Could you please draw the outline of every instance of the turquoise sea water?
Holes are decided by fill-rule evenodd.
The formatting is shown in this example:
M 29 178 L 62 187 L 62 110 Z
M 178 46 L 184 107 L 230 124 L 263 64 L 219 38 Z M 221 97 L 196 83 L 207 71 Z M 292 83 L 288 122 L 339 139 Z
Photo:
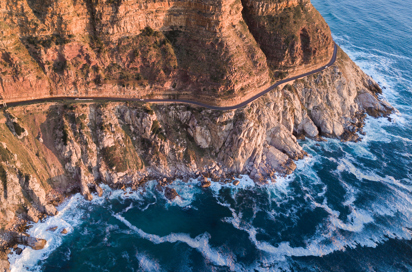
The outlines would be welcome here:
M 329 24 L 336 41 L 360 67 L 384 87 L 384 97 L 401 112 L 392 116 L 392 123 L 386 119 L 367 119 L 366 135 L 361 143 L 344 143 L 334 140 L 318 144 L 312 141 L 300 142 L 311 157 L 298 162 L 298 170 L 291 176 L 267 187 L 257 187 L 245 176 L 238 187 L 222 187 L 216 184 L 204 191 L 194 183 L 189 186 L 178 181 L 173 184 L 184 200 L 170 203 L 149 184 L 145 191 L 127 193 L 105 189 L 105 195 L 89 203 L 77 195 L 60 207 L 60 215 L 34 226 L 29 233 L 48 239 L 48 247 L 40 252 L 26 248 L 22 256 L 11 256 L 13 271 L 268 271 L 412 271 L 412 53 L 412 6 L 409 0 L 312 0 Z M 55 233 L 45 230 L 51 226 L 60 226 Z M 69 234 L 64 236 L 59 233 L 64 228 L 69 228 Z

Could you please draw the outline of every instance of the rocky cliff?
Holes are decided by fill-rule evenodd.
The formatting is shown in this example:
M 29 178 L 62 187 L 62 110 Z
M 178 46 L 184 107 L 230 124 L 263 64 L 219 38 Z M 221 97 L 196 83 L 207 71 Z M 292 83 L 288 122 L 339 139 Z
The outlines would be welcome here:
M 92 193 L 102 194 L 100 184 L 105 183 L 114 188 L 137 187 L 152 179 L 159 180 L 159 188 L 171 199 L 177 194 L 166 186 L 175 179 L 200 178 L 205 188 L 211 181 L 232 182 L 232 176 L 246 173 L 259 184 L 276 181 L 276 175 L 288 175 L 296 168 L 295 161 L 306 155 L 298 140 L 307 137 L 317 140 L 329 137 L 358 142 L 366 114 L 376 117 L 389 115 L 394 109 L 378 97 L 382 89 L 339 49 L 336 64 L 323 71 L 280 87 L 245 107 L 230 111 L 214 111 L 187 105 L 80 101 L 33 104 L 2 109 L 0 119 L 0 248 L 22 243 L 37 248 L 44 246 L 44 241 L 22 235 L 25 223 L 57 214 L 55 206 L 70 195 L 79 192 L 87 199 L 92 199 Z M 212 104 L 229 105 L 243 101 L 277 80 L 322 66 L 329 61 L 333 52 L 333 44 L 328 27 L 309 1 L 194 0 L 190 1 L 90 0 L 6 0 L 0 2 L 0 90 L 3 101 L 8 101 L 57 96 L 94 96 L 187 98 Z M 0 271 L 7 266 L 5 251 L 0 256 Z
M 363 73 L 346 55 L 343 51 L 339 50 L 338 59 L 335 65 L 322 72 L 277 89 L 246 107 L 231 111 L 215 111 L 183 105 L 158 105 L 139 103 L 101 103 L 69 102 L 36 104 L 5 109 L 0 119 L 0 177 L 2 181 L 0 188 L 0 220 L 2 229 L 10 229 L 27 221 L 37 221 L 42 217 L 56 214 L 55 205 L 74 193 L 79 192 L 87 199 L 92 199 L 92 192 L 103 193 L 99 184 L 104 183 L 114 188 L 137 187 L 152 179 L 159 180 L 159 190 L 166 190 L 167 195 L 175 196 L 174 192 L 168 192 L 167 184 L 176 178 L 186 179 L 201 177 L 205 187 L 210 181 L 232 182 L 232 176 L 239 174 L 248 174 L 258 183 L 275 182 L 276 176 L 289 174 L 296 168 L 295 161 L 304 157 L 305 153 L 297 140 L 305 136 L 315 139 L 330 137 L 346 140 L 357 141 L 362 130 L 363 121 L 367 113 L 377 117 L 390 114 L 394 108 L 378 99 L 380 89 L 374 81 Z M 12 241 L 16 241 L 16 236 L 12 236 Z
M 5 0 L 0 2 L 0 95 L 5 102 L 56 96 L 98 96 L 179 98 L 203 101 L 218 105 L 232 105 L 245 100 L 267 87 L 275 80 L 326 64 L 333 54 L 333 43 L 328 26 L 308 0 L 251 1 L 227 0 L 188 0 L 182 1 L 124 0 Z

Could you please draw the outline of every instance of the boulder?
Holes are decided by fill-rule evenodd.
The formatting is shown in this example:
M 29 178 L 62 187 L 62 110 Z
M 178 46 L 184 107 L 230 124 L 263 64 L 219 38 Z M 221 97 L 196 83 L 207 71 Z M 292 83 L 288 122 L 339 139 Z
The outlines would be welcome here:
M 64 229 L 59 233 L 63 234 L 67 234 L 68 232 L 68 230 L 66 228 Z
M 51 227 L 46 230 L 52 232 L 53 232 L 57 230 L 58 227 L 56 226 L 52 227 Z
M 174 199 L 179 197 L 180 198 L 179 194 L 177 193 L 175 189 L 167 187 L 166 186 L 164 194 L 167 199 L 171 201 L 175 200 Z
M 17 255 L 21 255 L 21 254 L 23 250 L 24 249 L 22 249 L 18 247 L 14 249 L 14 251 Z
M 211 181 L 210 181 L 205 177 L 204 177 L 201 183 L 201 187 L 203 188 L 207 188 L 211 186 Z
M 35 250 L 40 250 L 44 248 L 47 243 L 47 241 L 43 239 L 40 239 L 33 237 L 17 234 L 15 239 L 17 244 L 28 246 Z

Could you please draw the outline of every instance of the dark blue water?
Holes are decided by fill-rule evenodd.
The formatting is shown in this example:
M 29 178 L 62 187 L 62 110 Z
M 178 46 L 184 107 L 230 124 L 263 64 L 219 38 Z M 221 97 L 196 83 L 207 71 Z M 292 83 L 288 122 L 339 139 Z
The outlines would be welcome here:
M 314 4 L 324 16 L 331 27 L 335 39 L 358 65 L 385 87 L 384 97 L 401 112 L 393 117 L 393 122 L 383 119 L 367 119 L 366 134 L 361 143 L 344 143 L 334 140 L 319 145 L 311 141 L 300 142 L 312 157 L 298 162 L 298 170 L 290 177 L 268 187 L 257 187 L 245 177 L 239 187 L 221 187 L 215 184 L 210 189 L 202 190 L 193 183 L 191 187 L 178 181 L 174 185 L 185 201 L 170 203 L 150 185 L 145 191 L 130 194 L 106 189 L 104 197 L 86 202 L 78 195 L 62 206 L 60 215 L 30 229 L 32 235 L 47 238 L 49 247 L 41 251 L 25 250 L 22 257 L 12 257 L 13 271 L 266 271 L 412 271 L 412 71 L 412 4 L 404 0 L 312 0 Z M 60 229 L 55 233 L 45 231 L 48 227 L 58 225 Z M 69 228 L 69 234 L 65 236 L 58 233 L 63 228 Z

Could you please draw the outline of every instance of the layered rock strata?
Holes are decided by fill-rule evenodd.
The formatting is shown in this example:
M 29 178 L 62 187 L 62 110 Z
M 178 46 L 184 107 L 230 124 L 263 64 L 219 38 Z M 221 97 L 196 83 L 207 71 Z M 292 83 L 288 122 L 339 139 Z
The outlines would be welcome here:
M 324 20 L 308 1 L 246 1 L 232 0 L 138 1 L 134 0 L 114 1 L 81 0 L 76 1 L 4 0 L 0 4 L 0 95 L 4 102 L 17 101 L 60 96 L 146 97 L 191 99 L 217 105 L 233 105 L 246 100 L 278 79 L 319 67 L 329 61 L 333 52 L 331 33 Z

